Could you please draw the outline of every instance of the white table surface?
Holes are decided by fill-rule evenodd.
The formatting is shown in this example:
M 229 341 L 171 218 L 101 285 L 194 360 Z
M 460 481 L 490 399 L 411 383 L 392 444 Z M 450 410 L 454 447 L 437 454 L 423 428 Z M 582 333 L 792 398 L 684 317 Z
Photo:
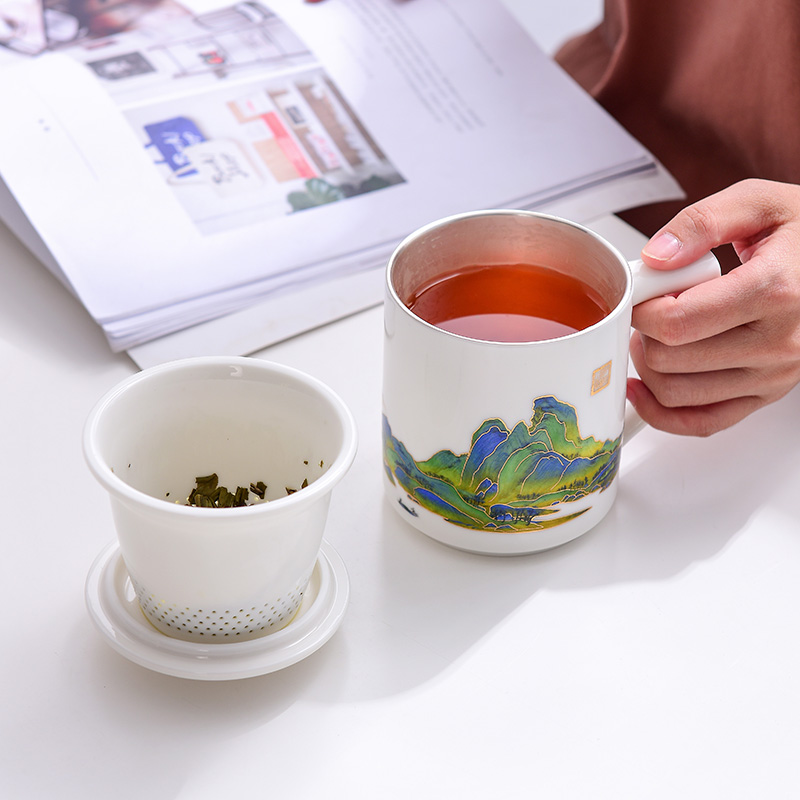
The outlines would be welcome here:
M 84 608 L 84 581 L 95 555 L 115 537 L 107 497 L 85 467 L 79 442 L 84 419 L 99 396 L 136 369 L 126 355 L 113 355 L 85 312 L 6 230 L 0 230 L 0 332 L 3 516 L 2 560 L 3 633 L 0 798 L 182 798 L 581 798 L 794 798 L 800 795 L 797 759 L 800 731 L 798 616 L 800 611 L 799 392 L 706 441 L 645 430 L 625 448 L 618 501 L 609 516 L 589 534 L 560 549 L 529 557 L 496 558 L 453 551 L 419 534 L 396 515 L 382 496 L 380 456 L 381 310 L 374 309 L 257 354 L 308 371 L 333 386 L 351 407 L 359 424 L 360 449 L 353 469 L 334 495 L 326 538 L 346 561 L 352 596 L 341 628 L 325 646 L 306 660 L 280 672 L 241 681 L 210 683 L 168 677 L 137 666 L 113 651 L 95 630 Z M 638 239 L 608 219 L 600 227 L 630 253 Z

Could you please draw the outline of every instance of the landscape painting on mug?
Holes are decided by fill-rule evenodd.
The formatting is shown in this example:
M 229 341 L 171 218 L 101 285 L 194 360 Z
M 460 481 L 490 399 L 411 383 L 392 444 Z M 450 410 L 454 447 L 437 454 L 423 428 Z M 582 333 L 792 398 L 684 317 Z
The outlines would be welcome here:
M 483 422 L 473 434 L 469 452 L 459 455 L 444 449 L 424 461 L 416 461 L 403 444 L 393 436 L 388 420 L 383 418 L 384 466 L 390 481 L 401 486 L 407 492 L 409 505 L 402 502 L 409 513 L 416 515 L 415 503 L 459 526 L 479 530 L 511 533 L 549 528 L 575 518 L 589 510 L 589 505 L 581 502 L 579 511 L 570 511 L 568 505 L 610 486 L 618 472 L 621 437 L 604 441 L 581 437 L 575 408 L 550 396 L 535 399 L 530 424 L 520 421 L 511 430 L 501 419 L 490 419 Z

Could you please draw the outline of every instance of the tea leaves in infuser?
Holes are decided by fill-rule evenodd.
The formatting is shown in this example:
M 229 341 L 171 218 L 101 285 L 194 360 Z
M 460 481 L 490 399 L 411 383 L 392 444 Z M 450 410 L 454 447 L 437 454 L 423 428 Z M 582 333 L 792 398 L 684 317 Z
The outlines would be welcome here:
M 264 499 L 267 487 L 263 481 L 259 481 L 256 483 L 250 483 L 249 491 L 256 495 L 260 499 Z
M 295 488 L 285 487 L 287 495 L 290 495 L 295 493 L 299 490 Z M 308 487 L 308 480 L 309 479 L 305 478 L 302 483 L 300 489 Z
M 195 477 L 195 486 L 188 497 L 186 505 L 205 508 L 229 508 L 249 505 L 249 489 L 239 486 L 234 493 L 230 492 L 227 487 L 219 485 L 219 479 L 216 473 L 205 476 Z M 267 486 L 260 481 L 254 486 L 263 487 L 260 496 L 262 500 Z
M 261 480 L 249 483 L 249 488 L 240 486 L 233 493 L 224 486 L 220 486 L 217 473 L 195 477 L 195 486 L 189 495 L 185 505 L 204 508 L 229 508 L 253 505 L 266 500 L 267 484 Z M 298 489 L 285 486 L 286 495 L 294 494 Z M 308 478 L 303 479 L 300 489 L 306 488 L 309 484 Z M 249 500 L 252 493 L 257 499 L 253 501 Z M 308 460 L 303 462 L 308 465 Z M 323 466 L 322 460 L 319 467 Z

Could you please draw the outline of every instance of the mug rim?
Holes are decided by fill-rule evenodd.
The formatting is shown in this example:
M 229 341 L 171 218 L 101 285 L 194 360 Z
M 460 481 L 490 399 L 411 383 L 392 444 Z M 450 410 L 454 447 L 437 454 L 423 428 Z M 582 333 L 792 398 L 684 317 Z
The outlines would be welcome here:
M 491 347 L 522 347 L 543 346 L 574 339 L 590 333 L 608 324 L 612 324 L 630 302 L 633 292 L 633 275 L 630 264 L 620 251 L 604 237 L 584 225 L 557 215 L 521 209 L 485 209 L 458 213 L 435 220 L 420 227 L 404 238 L 391 254 L 385 272 L 386 289 L 389 296 L 399 308 L 415 321 L 446 337 Z M 599 321 L 583 329 L 561 336 L 547 339 L 527 341 L 503 341 L 483 339 L 456 333 L 443 329 L 414 313 L 399 296 L 392 281 L 393 270 L 400 255 L 418 239 L 430 232 L 457 222 L 475 217 L 510 216 L 539 219 L 547 222 L 572 228 L 594 240 L 614 256 L 625 276 L 625 286 L 622 296 L 615 306 Z
M 330 492 L 345 475 L 354 461 L 357 449 L 357 427 L 351 411 L 338 394 L 322 381 L 298 369 L 273 362 L 249 357 L 200 356 L 171 361 L 142 370 L 117 383 L 99 399 L 88 415 L 83 431 L 83 453 L 90 470 L 99 483 L 113 496 L 164 513 L 192 517 L 208 520 L 234 514 L 238 517 L 277 513 L 313 503 L 316 499 Z M 97 438 L 99 425 L 105 411 L 132 387 L 158 378 L 165 374 L 177 375 L 183 372 L 190 376 L 207 367 L 221 367 L 226 366 L 242 367 L 269 375 L 286 377 L 308 387 L 325 400 L 338 418 L 342 427 L 342 446 L 336 457 L 325 472 L 303 489 L 286 496 L 262 503 L 232 508 L 203 508 L 167 502 L 133 487 L 116 475 L 101 454 Z

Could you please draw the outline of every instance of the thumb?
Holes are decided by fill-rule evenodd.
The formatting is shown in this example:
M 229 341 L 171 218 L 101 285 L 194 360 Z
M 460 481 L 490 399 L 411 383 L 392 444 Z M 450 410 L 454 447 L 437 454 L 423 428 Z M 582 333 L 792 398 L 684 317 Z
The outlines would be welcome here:
M 745 180 L 691 205 L 681 211 L 649 240 L 642 250 L 642 259 L 647 265 L 656 269 L 671 269 L 687 265 L 712 249 L 724 244 L 749 241 L 784 220 L 780 218 L 782 205 L 774 202 L 776 191 L 780 184 L 757 180 Z

